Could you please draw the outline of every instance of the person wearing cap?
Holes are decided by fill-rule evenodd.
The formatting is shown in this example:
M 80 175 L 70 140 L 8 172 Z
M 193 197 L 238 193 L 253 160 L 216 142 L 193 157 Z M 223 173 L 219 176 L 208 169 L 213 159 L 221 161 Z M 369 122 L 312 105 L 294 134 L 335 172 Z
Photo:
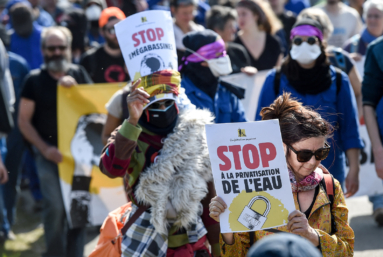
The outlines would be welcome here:
M 304 105 L 311 106 L 317 110 L 328 121 L 337 128 L 331 143 L 332 150 L 326 160 L 321 162 L 342 185 L 345 183 L 345 196 L 350 197 L 358 191 L 359 183 L 359 153 L 364 145 L 359 133 L 359 123 L 355 96 L 349 81 L 348 77 L 344 72 L 334 68 L 329 62 L 326 56 L 323 37 L 323 31 L 320 23 L 312 19 L 301 19 L 296 23 L 291 31 L 291 36 L 292 44 L 288 55 L 282 65 L 280 70 L 274 70 L 267 76 L 260 94 L 256 115 L 256 120 L 261 120 L 260 112 L 262 108 L 268 106 L 280 95 L 284 92 L 291 92 L 293 96 L 298 98 Z M 347 177 L 345 177 L 346 161 L 347 156 L 349 167 L 349 171 Z
M 80 63 L 88 72 L 95 83 L 102 83 L 125 82 L 131 80 L 125 68 L 125 64 L 119 44 L 116 35 L 114 25 L 126 18 L 124 13 L 118 7 L 110 7 L 102 10 L 99 20 L 100 34 L 105 38 L 106 42 L 99 47 L 88 50 L 81 59 Z
M 229 56 L 226 53 L 226 47 L 224 41 L 218 34 L 211 30 L 206 30 L 198 32 L 191 32 L 186 35 L 183 41 L 186 50 L 180 66 L 180 71 L 183 76 L 182 85 L 186 94 L 190 100 L 197 108 L 210 110 L 215 116 L 215 123 L 244 122 L 246 121 L 244 109 L 239 99 L 244 97 L 229 84 L 219 81 L 220 76 L 231 74 L 232 70 Z
M 122 238 L 122 256 L 181 256 L 185 257 L 200 256 L 210 256 L 205 245 L 208 239 L 215 256 L 219 256 L 219 224 L 208 216 L 208 205 L 215 192 L 204 130 L 205 124 L 212 124 L 213 115 L 207 110 L 201 110 L 190 107 L 181 109 L 178 103 L 181 79 L 179 72 L 171 70 L 163 70 L 144 77 L 133 83 L 127 101 L 129 116 L 111 135 L 102 153 L 100 163 L 100 170 L 110 178 L 124 177 L 129 198 L 132 203 L 132 209 L 128 216 L 127 223 L 131 218 L 133 223 Z M 134 216 L 136 212 L 141 213 L 138 218 Z
M 173 26 L 176 46 L 178 58 L 178 62 L 180 62 L 185 50 L 185 46 L 183 44 L 183 39 L 185 35 L 189 32 L 196 31 L 200 31 L 204 30 L 204 27 L 198 24 L 193 21 L 194 17 L 198 4 L 198 0 L 171 0 L 170 5 L 170 9 L 173 16 L 174 17 L 173 22 Z

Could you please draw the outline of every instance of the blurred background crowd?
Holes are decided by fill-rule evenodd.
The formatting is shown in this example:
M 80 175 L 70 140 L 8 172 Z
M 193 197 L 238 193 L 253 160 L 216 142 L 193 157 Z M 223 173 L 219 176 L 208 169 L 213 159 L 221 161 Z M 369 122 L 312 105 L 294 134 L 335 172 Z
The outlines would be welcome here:
M 35 82 L 29 80 L 29 84 L 24 86 L 25 79 L 45 65 L 51 72 L 52 81 L 45 77 L 44 83 L 53 84 L 59 81 L 65 84 L 65 79 L 60 72 L 60 63 L 54 61 L 64 59 L 72 65 L 72 75 L 78 84 L 85 83 L 98 83 L 131 82 L 116 36 L 114 25 L 132 14 L 147 10 L 167 10 L 171 12 L 174 24 L 174 33 L 179 63 L 181 63 L 185 52 L 184 38 L 187 33 L 209 29 L 216 32 L 223 40 L 232 65 L 233 73 L 241 72 L 251 74 L 281 66 L 285 57 L 289 55 L 291 47 L 291 30 L 298 19 L 311 18 L 319 22 L 323 30 L 323 48 L 333 66 L 341 70 L 348 76 L 355 97 L 358 119 L 363 117 L 363 108 L 362 91 L 363 74 L 357 68 L 357 63 L 364 61 L 368 45 L 383 34 L 383 0 L 241 0 L 72 0 L 0 0 L 0 55 L 2 87 L 7 88 L 4 94 L 15 123 L 14 128 L 1 138 L 0 147 L 2 156 L 0 164 L 0 195 L 0 244 L 16 238 L 12 230 L 15 219 L 17 196 L 20 188 L 32 191 L 35 212 L 44 212 L 42 191 L 48 190 L 49 178 L 42 181 L 38 171 L 38 166 L 43 164 L 36 163 L 36 147 L 44 158 L 58 164 L 62 157 L 57 149 L 57 128 L 51 128 L 49 123 L 57 120 L 55 110 L 44 110 L 45 102 L 50 98 L 55 98 L 56 91 L 46 91 Z M 121 90 L 108 105 L 108 120 L 103 132 L 104 144 L 110 134 L 121 122 L 123 118 L 122 108 L 115 107 L 111 102 L 120 102 L 123 94 Z M 378 225 L 383 225 L 383 196 L 377 196 L 370 199 L 374 204 L 374 216 Z M 30 132 L 32 123 L 48 146 L 38 142 Z M 64 40 L 56 42 L 49 41 L 49 35 L 56 33 L 58 25 Z M 35 113 L 28 113 L 28 108 L 19 111 L 20 98 L 28 106 L 34 109 Z M 358 189 L 352 188 L 354 178 L 336 178 L 341 181 L 348 180 L 350 192 Z M 380 99 L 373 99 L 374 103 L 370 104 L 373 116 L 376 106 Z M 22 117 L 32 117 L 36 113 L 40 116 L 29 123 Z M 373 68 L 382 69 L 377 61 Z

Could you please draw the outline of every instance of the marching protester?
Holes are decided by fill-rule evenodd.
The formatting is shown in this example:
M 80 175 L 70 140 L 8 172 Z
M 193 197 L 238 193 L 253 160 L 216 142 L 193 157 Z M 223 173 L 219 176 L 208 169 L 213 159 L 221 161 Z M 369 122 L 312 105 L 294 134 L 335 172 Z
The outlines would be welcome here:
M 242 45 L 232 42 L 235 38 L 236 32 L 236 14 L 235 10 L 229 7 L 219 6 L 214 6 L 206 13 L 206 23 L 207 29 L 213 30 L 215 32 L 222 38 L 225 43 L 226 48 L 226 52 L 230 59 L 233 72 L 234 73 L 244 72 L 251 75 L 256 73 L 256 69 L 250 66 L 250 57 L 246 49 Z
M 237 3 L 236 8 L 238 15 L 238 22 L 239 30 L 238 35 L 234 42 L 243 45 L 246 49 L 250 57 L 250 61 L 251 66 L 256 68 L 259 70 L 267 70 L 280 65 L 284 51 L 278 38 L 274 36 L 276 32 L 282 28 L 282 26 L 280 22 L 273 12 L 268 3 L 261 0 L 242 0 Z
M 329 44 L 338 47 L 342 47 L 346 40 L 359 33 L 362 29 L 363 24 L 359 15 L 357 11 L 343 3 L 341 0 L 326 0 L 326 4 L 319 5 L 322 10 L 328 15 L 334 28 L 334 32 L 331 36 L 328 41 Z
M 200 31 L 204 30 L 204 27 L 198 24 L 193 21 L 195 12 L 198 5 L 198 0 L 171 0 L 170 4 L 171 10 L 173 17 L 173 25 L 176 46 L 179 63 L 180 62 L 185 50 L 185 46 L 183 44 L 183 39 L 185 35 L 189 32 L 196 31 Z
M 102 11 L 99 21 L 100 32 L 107 42 L 99 47 L 88 50 L 83 56 L 80 63 L 88 72 L 95 83 L 105 83 L 129 81 L 130 79 L 129 75 L 126 70 L 124 61 L 120 47 L 116 37 L 114 25 L 126 18 L 124 13 L 118 7 L 109 7 Z
M 14 31 L 10 37 L 10 50 L 15 53 L 23 57 L 28 63 L 31 69 L 35 69 L 40 67 L 43 62 L 43 57 L 40 51 L 40 44 L 42 29 L 43 28 L 33 22 L 33 18 L 32 9 L 27 5 L 23 3 L 17 3 L 11 7 L 10 12 L 11 19 Z
M 88 21 L 88 28 L 87 35 L 89 39 L 89 45 L 93 47 L 97 47 L 100 45 L 105 43 L 105 38 L 101 35 L 99 27 L 99 19 L 101 15 L 102 10 L 105 9 L 106 4 L 105 1 L 101 0 L 90 0 L 88 1 L 83 1 L 84 10 Z
M 180 90 L 181 77 L 178 72 L 170 70 L 163 70 L 144 77 L 134 83 L 127 101 L 129 116 L 112 134 L 103 150 L 100 162 L 100 168 L 103 173 L 112 178 L 124 176 L 132 208 L 126 221 L 132 224 L 128 229 L 122 240 L 122 256 L 210 256 L 205 245 L 207 239 L 215 255 L 219 256 L 218 237 L 219 224 L 214 222 L 208 215 L 208 204 L 215 193 L 204 131 L 205 124 L 211 124 L 213 117 L 209 111 L 190 109 L 180 110 L 176 103 Z M 157 91 L 162 85 L 166 85 L 166 89 L 160 95 Z M 137 241 L 143 235 L 148 239 Z
M 332 135 L 333 126 L 318 113 L 304 106 L 299 102 L 292 98 L 290 93 L 285 93 L 275 100 L 270 106 L 263 108 L 260 115 L 262 120 L 279 119 L 280 128 L 283 144 L 296 210 L 290 213 L 288 217 L 287 225 L 275 228 L 271 232 L 287 232 L 298 235 L 308 240 L 321 251 L 322 255 L 326 257 L 335 256 L 352 256 L 354 251 L 354 233 L 348 222 L 348 210 L 339 180 L 333 179 L 334 189 L 333 201 L 328 202 L 328 189 L 324 180 L 324 174 L 329 172 L 320 162 L 326 159 L 332 150 L 329 141 Z M 251 244 L 273 233 L 263 230 L 253 232 L 235 233 L 222 233 L 220 238 L 221 256 L 246 256 Z M 210 204 L 210 216 L 219 222 L 219 216 L 227 207 L 225 202 L 218 196 L 213 198 Z
M 383 135 L 383 92 L 381 87 L 383 80 L 382 56 L 383 50 L 383 36 L 372 42 L 368 48 L 366 56 L 364 78 L 362 86 L 363 100 L 363 106 L 365 122 L 368 132 L 372 147 L 376 172 L 379 178 L 383 179 L 383 147 L 381 139 Z M 373 216 L 376 222 L 381 226 L 383 226 L 383 195 L 378 195 L 370 196 L 369 199 L 373 204 Z
M 259 96 L 259 100 L 256 115 L 256 120 L 261 120 L 260 112 L 262 108 L 268 106 L 280 95 L 284 92 L 291 92 L 293 96 L 298 98 L 304 105 L 311 106 L 318 108 L 318 112 L 329 122 L 334 126 L 338 127 L 330 144 L 332 148 L 327 159 L 321 162 L 342 185 L 345 181 L 346 197 L 350 197 L 358 191 L 359 181 L 359 149 L 363 148 L 363 143 L 359 135 L 359 124 L 357 114 L 357 108 L 354 94 L 346 74 L 336 69 L 328 62 L 323 44 L 323 29 L 318 21 L 310 19 L 300 19 L 295 25 L 291 32 L 292 45 L 291 49 L 280 70 L 275 70 L 270 73 L 266 79 Z M 349 165 L 349 172 L 345 179 L 346 153 Z
M 290 42 L 290 32 L 292 28 L 296 21 L 296 17 L 294 13 L 291 11 L 285 9 L 285 4 L 286 0 L 269 0 L 270 5 L 273 10 L 275 14 L 281 22 L 282 23 L 285 36 L 286 43 Z
M 383 35 L 383 2 L 379 0 L 369 0 L 364 3 L 363 12 L 363 16 L 366 22 L 366 27 L 358 34 L 354 36 L 347 40 L 343 48 L 352 55 L 355 60 L 358 61 L 360 60 L 362 56 L 366 55 L 367 47 L 370 43 L 379 37 Z
M 183 77 L 181 84 L 190 100 L 197 108 L 210 110 L 215 116 L 215 123 L 242 122 L 246 121 L 244 109 L 239 99 L 237 92 L 233 91 L 231 85 L 223 84 L 219 79 L 220 76 L 230 74 L 232 69 L 231 67 L 230 58 L 226 55 L 225 44 L 221 37 L 213 31 L 209 30 L 205 30 L 200 32 L 191 32 L 187 34 L 183 40 L 184 45 L 186 50 L 180 67 L 180 71 Z
M 41 48 L 44 58 L 44 66 L 31 72 L 25 81 L 21 96 L 18 121 L 20 130 L 26 140 L 34 147 L 35 157 L 40 185 L 44 203 L 43 214 L 44 234 L 46 246 L 46 253 L 42 256 L 67 256 L 82 257 L 85 243 L 85 227 L 70 229 L 67 223 L 63 199 L 59 180 L 58 165 L 63 159 L 62 153 L 58 150 L 57 127 L 57 85 L 69 87 L 77 84 L 92 83 L 86 71 L 80 66 L 71 64 L 70 50 L 72 38 L 69 29 L 62 27 L 49 27 L 42 32 Z
M 358 117 L 361 118 L 363 113 L 362 106 L 361 81 L 361 76 L 355 66 L 355 64 L 351 56 L 346 51 L 341 48 L 332 46 L 333 45 L 327 45 L 326 49 L 326 53 L 331 65 L 340 69 L 348 75 L 350 82 L 354 92 L 357 103 L 358 111 Z M 298 17 L 298 21 L 299 20 L 307 18 L 313 19 L 319 22 L 323 29 L 323 40 L 327 42 L 327 41 L 333 32 L 334 28 L 325 12 L 318 8 L 309 8 L 302 11 Z
M 7 169 L 4 164 L 4 159 L 6 155 L 7 151 L 6 144 L 6 131 L 2 131 L 5 129 L 5 124 L 7 124 L 9 128 L 11 124 L 9 120 L 7 121 L 3 119 L 0 134 L 0 248 L 2 244 L 4 244 L 5 240 L 10 238 L 12 234 L 10 232 L 10 225 L 8 220 L 5 206 L 4 202 L 5 196 L 4 188 L 3 184 L 7 183 L 9 178 Z M 7 117 L 3 113 L 11 113 L 15 99 L 11 75 L 9 69 L 9 61 L 7 53 L 2 40 L 0 40 L 0 91 L 1 103 L 0 107 L 2 115 L 2 119 Z

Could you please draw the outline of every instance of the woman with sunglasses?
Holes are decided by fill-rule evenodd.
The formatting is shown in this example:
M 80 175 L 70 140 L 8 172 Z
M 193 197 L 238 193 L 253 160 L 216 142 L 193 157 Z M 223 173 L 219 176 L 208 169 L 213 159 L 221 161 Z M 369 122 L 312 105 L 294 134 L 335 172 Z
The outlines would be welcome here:
M 260 112 L 262 108 L 268 106 L 280 95 L 284 92 L 291 92 L 292 96 L 296 97 L 306 106 L 310 106 L 316 108 L 321 115 L 331 124 L 337 128 L 334 134 L 333 140 L 330 144 L 332 149 L 327 157 L 322 163 L 342 185 L 345 181 L 346 197 L 350 197 L 358 191 L 359 183 L 359 152 L 364 146 L 359 134 L 359 123 L 357 113 L 357 107 L 354 93 L 346 74 L 335 68 L 329 63 L 325 50 L 326 43 L 323 39 L 323 29 L 319 22 L 315 20 L 306 18 L 298 20 L 291 31 L 291 36 L 292 44 L 288 55 L 284 61 L 280 70 L 270 72 L 266 79 L 260 94 L 256 116 L 256 121 L 261 119 Z M 346 178 L 346 156 L 347 156 L 349 167 L 349 171 Z
M 301 103 L 290 97 L 292 93 L 285 93 L 280 96 L 268 107 L 262 109 L 261 114 L 262 120 L 279 119 L 282 138 L 286 159 L 296 210 L 289 214 L 287 225 L 275 228 L 279 232 L 286 232 L 298 235 L 307 239 L 322 252 L 323 256 L 353 256 L 354 233 L 348 222 L 348 210 L 339 181 L 334 178 L 334 199 L 330 207 L 323 176 L 328 170 L 320 163 L 328 157 L 331 148 L 327 141 L 332 136 L 333 128 L 329 122 L 322 118 L 320 114 L 308 108 L 304 107 Z M 233 233 L 223 233 L 220 238 L 221 256 L 245 256 L 250 246 L 250 236 L 255 242 L 274 233 L 261 230 L 255 232 Z M 210 217 L 219 222 L 219 215 L 228 207 L 220 197 L 216 196 L 212 199 L 209 207 Z

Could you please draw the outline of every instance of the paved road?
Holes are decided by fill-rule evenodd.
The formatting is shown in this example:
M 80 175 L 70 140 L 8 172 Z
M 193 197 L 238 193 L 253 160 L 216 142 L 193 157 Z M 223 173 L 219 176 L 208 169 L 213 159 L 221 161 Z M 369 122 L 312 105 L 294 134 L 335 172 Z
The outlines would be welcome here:
M 359 197 L 347 200 L 347 205 L 350 211 L 349 219 L 351 226 L 354 230 L 356 236 L 355 245 L 355 257 L 383 257 L 383 227 L 378 228 L 371 215 L 372 211 L 372 206 L 369 201 L 367 197 Z M 86 246 L 85 252 L 87 257 L 92 250 L 93 250 L 97 242 L 98 238 L 97 236 L 95 237 L 89 237 L 89 242 Z M 93 236 L 96 235 L 95 232 L 92 232 Z

